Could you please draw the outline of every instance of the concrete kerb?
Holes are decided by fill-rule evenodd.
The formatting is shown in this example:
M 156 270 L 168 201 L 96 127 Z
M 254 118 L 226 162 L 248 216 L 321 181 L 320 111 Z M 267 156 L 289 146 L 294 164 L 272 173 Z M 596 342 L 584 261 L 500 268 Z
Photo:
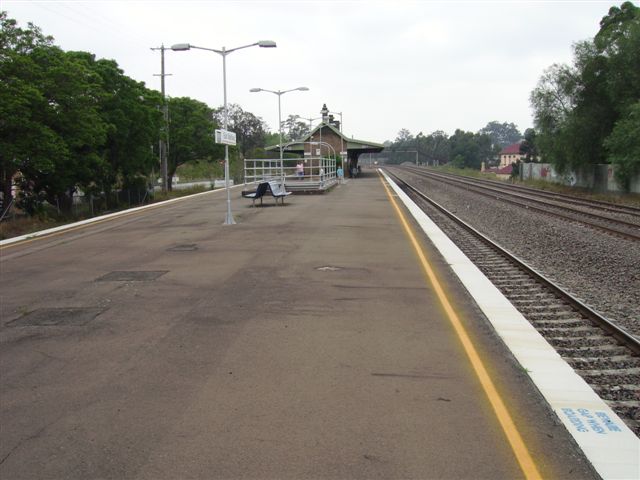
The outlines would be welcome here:
M 26 240 L 31 240 L 37 238 L 44 237 L 56 233 L 86 225 L 97 223 L 110 219 L 128 215 L 134 213 L 182 201 L 209 194 L 225 191 L 225 189 L 217 189 L 185 196 L 151 204 L 132 208 L 92 218 L 39 231 L 20 236 L 7 239 L 0 241 L 0 247 L 6 246 Z M 240 187 L 242 185 L 234 185 L 229 188 L 232 189 Z

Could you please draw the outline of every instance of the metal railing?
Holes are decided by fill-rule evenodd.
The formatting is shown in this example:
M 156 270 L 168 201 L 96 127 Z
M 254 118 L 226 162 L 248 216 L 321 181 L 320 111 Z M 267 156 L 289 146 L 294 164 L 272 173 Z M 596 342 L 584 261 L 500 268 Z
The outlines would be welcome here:
M 285 188 L 326 188 L 337 181 L 336 172 L 336 162 L 334 158 L 316 157 L 284 158 L 281 170 L 280 159 L 244 159 L 244 180 L 245 186 L 252 183 L 276 180 L 280 182 L 284 170 Z

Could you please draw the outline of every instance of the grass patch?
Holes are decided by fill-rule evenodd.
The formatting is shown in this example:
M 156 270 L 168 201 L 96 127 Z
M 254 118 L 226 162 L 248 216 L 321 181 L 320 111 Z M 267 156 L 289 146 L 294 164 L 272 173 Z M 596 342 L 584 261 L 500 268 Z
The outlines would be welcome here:
M 44 230 L 90 218 L 92 218 L 89 213 L 81 213 L 74 215 L 59 215 L 54 207 L 48 207 L 46 211 L 45 215 L 32 217 L 24 214 L 19 214 L 12 218 L 5 218 L 0 224 L 0 240 L 3 240 Z M 166 193 L 160 192 L 156 192 L 151 196 L 150 201 L 144 204 L 151 204 L 204 192 L 210 190 L 202 186 L 195 186 L 188 189 L 174 190 Z M 108 211 L 96 212 L 95 216 L 99 216 L 120 211 L 126 210 L 130 208 L 135 208 L 135 204 L 129 207 L 128 205 L 120 208 L 112 209 Z M 87 212 L 89 208 L 85 205 L 77 210 Z
M 459 168 L 446 165 L 442 165 L 444 166 L 432 167 L 432 168 L 438 171 L 463 176 L 475 178 L 488 179 L 498 179 L 494 173 L 487 173 L 476 170 L 464 168 Z
M 182 197 L 199 193 L 211 190 L 210 189 L 200 185 L 199 186 L 195 186 L 185 189 L 177 189 L 166 192 L 160 192 L 162 191 L 155 192 L 151 198 L 151 203 L 156 203 L 168 200 Z
M 198 161 L 199 162 L 188 162 L 179 166 L 176 171 L 176 175 L 179 177 L 181 182 L 185 182 L 203 180 L 211 180 L 217 178 L 224 178 L 224 168 L 219 163 Z
M 71 223 L 69 221 L 46 218 L 30 217 L 27 216 L 23 217 L 18 217 L 11 219 L 5 219 L 0 224 L 0 240 L 4 240 L 10 238 L 51 228 L 68 223 Z

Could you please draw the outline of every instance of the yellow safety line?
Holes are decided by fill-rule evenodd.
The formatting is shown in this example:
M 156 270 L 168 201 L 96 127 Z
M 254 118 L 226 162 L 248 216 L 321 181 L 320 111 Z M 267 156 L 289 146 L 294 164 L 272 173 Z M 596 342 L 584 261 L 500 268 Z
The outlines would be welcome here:
M 412 229 L 394 198 L 384 178 L 380 175 L 382 183 L 391 202 L 394 207 L 407 234 L 418 256 L 426 274 L 456 333 L 484 390 L 524 474 L 527 479 L 538 479 L 542 478 L 530 454 L 505 405 L 485 367 L 466 330 L 452 306 L 438 279 L 424 253 Z

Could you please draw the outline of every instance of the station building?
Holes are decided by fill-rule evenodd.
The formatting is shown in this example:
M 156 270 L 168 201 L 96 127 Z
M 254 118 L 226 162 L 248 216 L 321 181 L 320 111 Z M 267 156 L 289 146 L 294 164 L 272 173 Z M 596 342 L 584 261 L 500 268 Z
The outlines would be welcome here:
M 321 111 L 322 116 L 320 124 L 304 137 L 286 145 L 283 149 L 284 152 L 301 155 L 305 158 L 324 156 L 341 157 L 344 162 L 344 175 L 350 177 L 358 166 L 359 156 L 364 153 L 379 153 L 384 149 L 384 145 L 370 141 L 359 140 L 347 137 L 341 130 L 341 124 L 330 113 L 325 103 Z

